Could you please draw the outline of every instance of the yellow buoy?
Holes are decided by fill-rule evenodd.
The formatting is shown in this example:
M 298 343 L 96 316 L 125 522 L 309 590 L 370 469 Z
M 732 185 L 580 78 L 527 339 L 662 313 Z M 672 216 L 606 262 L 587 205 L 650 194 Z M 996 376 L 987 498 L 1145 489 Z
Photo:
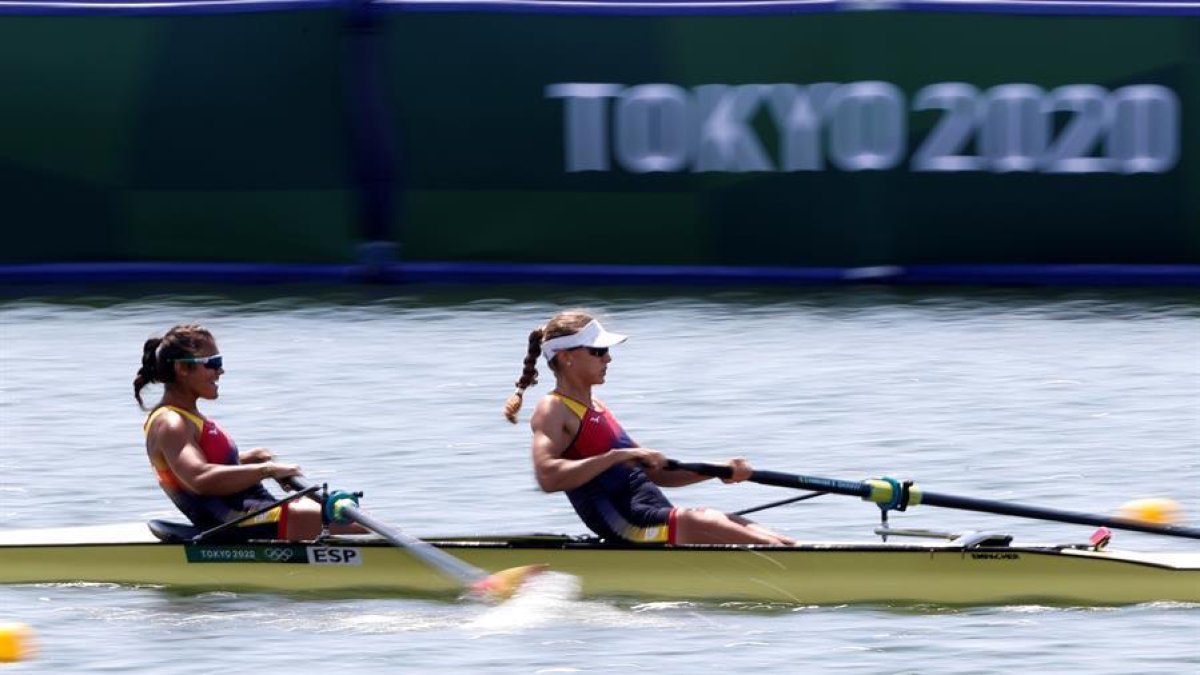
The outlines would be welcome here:
M 33 632 L 28 625 L 19 623 L 2 623 L 0 627 L 0 662 L 13 662 L 26 659 L 34 655 Z
M 1132 501 L 1123 505 L 1120 510 L 1120 516 L 1144 523 L 1162 525 L 1178 524 L 1182 520 L 1183 510 L 1179 503 L 1169 498 L 1146 498 Z

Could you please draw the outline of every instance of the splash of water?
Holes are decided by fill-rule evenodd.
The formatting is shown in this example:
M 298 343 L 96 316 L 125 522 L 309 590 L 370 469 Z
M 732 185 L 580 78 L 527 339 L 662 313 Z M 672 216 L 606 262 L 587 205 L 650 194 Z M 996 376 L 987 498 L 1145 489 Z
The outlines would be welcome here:
M 487 608 L 464 626 L 468 631 L 478 636 L 500 633 L 513 633 L 550 624 L 563 625 L 567 624 L 627 628 L 632 625 L 662 627 L 677 625 L 679 618 L 673 615 L 665 616 L 632 612 L 617 605 L 595 600 L 583 600 L 581 594 L 581 580 L 576 576 L 555 572 L 544 572 L 529 579 L 512 598 L 501 604 Z
M 591 610 L 583 609 L 591 604 L 581 601 L 581 579 L 572 575 L 555 572 L 543 572 L 527 579 L 510 599 L 485 611 L 468 624 L 470 629 L 487 633 L 515 631 L 578 615 Z

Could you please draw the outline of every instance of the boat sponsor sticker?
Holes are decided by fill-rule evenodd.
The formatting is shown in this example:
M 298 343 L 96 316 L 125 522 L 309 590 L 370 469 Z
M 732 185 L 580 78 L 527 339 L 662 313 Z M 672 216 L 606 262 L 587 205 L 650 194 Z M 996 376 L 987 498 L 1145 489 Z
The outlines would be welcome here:
M 187 563 L 266 563 L 289 564 L 339 565 L 362 566 L 362 554 L 359 548 L 347 547 L 290 545 L 243 545 L 239 546 L 219 545 L 190 545 L 185 548 Z
M 970 555 L 971 559 L 976 560 L 1020 560 L 1021 556 L 1017 553 L 1011 552 L 972 552 Z
M 327 565 L 342 565 L 361 566 L 362 562 L 361 552 L 357 548 L 339 547 L 307 547 L 308 560 L 310 564 Z

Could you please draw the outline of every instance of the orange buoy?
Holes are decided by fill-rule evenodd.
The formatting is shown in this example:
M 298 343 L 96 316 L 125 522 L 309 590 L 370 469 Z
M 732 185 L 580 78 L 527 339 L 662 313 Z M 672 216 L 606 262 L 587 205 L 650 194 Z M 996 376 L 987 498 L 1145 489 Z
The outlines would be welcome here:
M 1 623 L 0 628 L 0 662 L 12 662 L 19 661 L 29 658 L 34 654 L 33 631 L 28 625 L 20 623 Z

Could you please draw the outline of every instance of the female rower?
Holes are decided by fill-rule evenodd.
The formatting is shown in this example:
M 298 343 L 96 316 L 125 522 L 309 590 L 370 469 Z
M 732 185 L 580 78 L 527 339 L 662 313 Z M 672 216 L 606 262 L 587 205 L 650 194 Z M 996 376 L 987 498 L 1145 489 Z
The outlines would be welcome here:
M 506 402 L 504 414 L 514 424 L 526 389 L 537 383 L 537 358 L 542 355 L 555 375 L 556 389 L 541 399 L 531 419 L 533 461 L 538 485 L 546 492 L 565 491 L 580 518 L 594 532 L 605 539 L 635 543 L 792 545 L 794 541 L 741 517 L 705 508 L 675 508 L 658 488 L 692 484 L 707 479 L 696 473 L 664 469 L 666 458 L 661 452 L 638 446 L 621 427 L 612 412 L 591 394 L 593 387 L 604 383 L 610 357 L 609 348 L 625 341 L 626 336 L 608 332 L 593 318 L 582 311 L 556 313 L 545 325 L 530 332 L 523 373 L 516 384 L 517 390 Z M 744 481 L 753 470 L 744 458 L 735 458 L 728 462 L 734 473 L 729 482 Z
M 241 453 L 224 430 L 197 410 L 198 399 L 216 400 L 224 363 L 212 334 L 200 325 L 175 325 L 163 337 L 148 339 L 143 345 L 142 364 L 133 382 L 135 400 L 145 410 L 140 391 L 151 382 L 165 385 L 161 400 L 152 408 L 144 424 L 147 454 L 162 489 L 195 526 L 208 530 L 278 501 L 260 482 L 268 478 L 278 479 L 301 475 L 300 466 L 275 462 L 271 451 L 258 447 Z M 239 524 L 232 536 L 240 540 L 256 539 L 313 540 L 321 532 L 321 506 L 311 501 L 294 501 L 268 510 Z M 363 531 L 356 527 L 333 527 L 334 531 Z

